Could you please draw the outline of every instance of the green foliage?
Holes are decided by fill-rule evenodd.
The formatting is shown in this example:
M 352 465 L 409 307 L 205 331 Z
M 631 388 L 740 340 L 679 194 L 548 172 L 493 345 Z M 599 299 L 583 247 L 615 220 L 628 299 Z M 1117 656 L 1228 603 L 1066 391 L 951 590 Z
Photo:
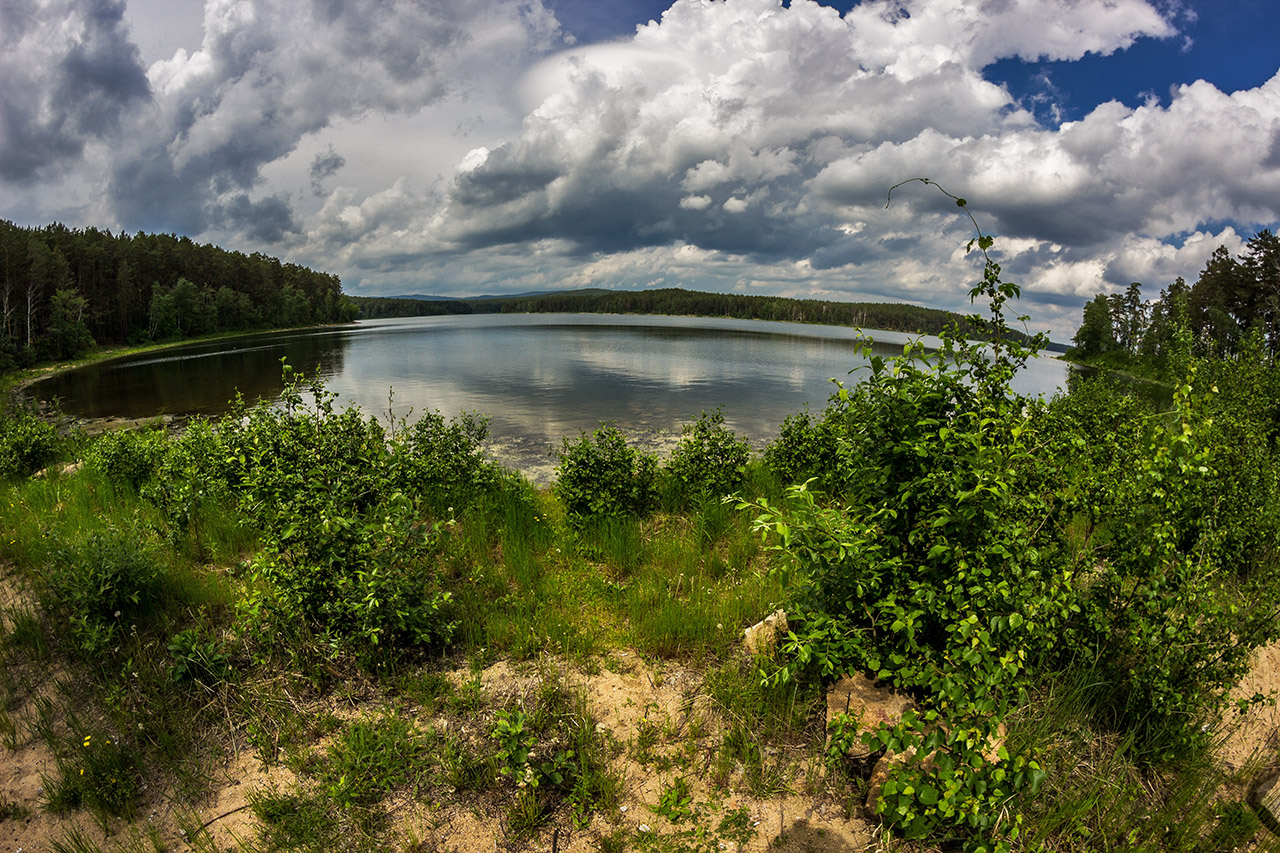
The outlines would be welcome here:
M 46 467 L 62 454 L 63 443 L 52 425 L 43 421 L 30 411 L 20 409 L 8 414 L 0 412 L 0 481 L 10 480 L 26 477 Z
M 131 749 L 112 737 L 84 734 L 78 745 L 59 750 L 57 757 L 58 778 L 46 782 L 48 808 L 55 812 L 63 812 L 84 807 L 90 809 L 102 822 L 108 817 L 131 818 L 135 804 L 140 794 L 140 777 Z
M 4 328 L 0 330 L 0 374 L 16 366 L 30 367 L 36 360 L 60 360 L 79 357 L 96 344 L 119 344 L 257 327 L 351 320 L 353 308 L 343 295 L 338 277 L 258 254 L 245 255 L 170 234 L 110 234 L 93 228 L 78 230 L 55 224 L 41 228 L 25 228 L 0 219 L 0 248 L 6 261 L 0 269 L 0 290 L 6 294 Z
M 923 354 L 911 343 L 896 361 L 870 357 L 870 375 L 854 389 L 839 387 L 823 417 L 839 431 L 834 467 L 842 481 L 856 484 L 857 491 L 834 503 L 820 502 L 806 484 L 791 487 L 785 510 L 762 500 L 753 504 L 757 528 L 788 556 L 783 573 L 808 617 L 785 648 L 792 658 L 773 678 L 784 682 L 815 663 L 827 677 L 859 669 L 920 697 L 927 711 L 863 735 L 872 745 L 915 756 L 894 766 L 876 809 L 888 824 L 910 839 L 959 835 L 981 849 L 1002 822 L 1000 804 L 1019 787 L 1038 784 L 1038 768 L 1029 756 L 983 756 L 998 721 L 1025 698 L 1029 663 L 1051 652 L 1072 609 L 1070 559 L 1062 528 L 1045 523 L 1059 511 L 1061 473 L 1041 453 L 1042 439 L 1035 427 L 1040 404 L 1011 392 L 1009 382 L 1034 351 L 1008 335 L 1003 306 L 1019 289 L 1001 278 L 999 266 L 987 253 L 993 242 L 980 232 L 974 241 L 985 257 L 983 278 L 970 294 L 989 303 L 989 316 L 969 319 L 991 343 L 983 347 L 946 332 L 937 352 Z
M 1131 283 L 1124 294 L 1099 294 L 1085 306 L 1083 320 L 1069 355 L 1089 364 L 1160 377 L 1176 382 L 1183 378 L 1174 362 L 1180 347 L 1201 356 L 1230 359 L 1245 353 L 1253 337 L 1270 356 L 1280 355 L 1280 237 L 1266 228 L 1250 238 L 1242 255 L 1234 259 L 1223 245 L 1214 250 L 1195 283 L 1189 286 L 1179 277 L 1152 302 L 1142 301 L 1139 282 Z M 1180 332 L 1186 332 L 1182 345 L 1177 342 Z
M 358 720 L 344 729 L 327 751 L 326 761 L 321 778 L 331 799 L 340 807 L 370 807 L 390 792 L 415 780 L 421 772 L 426 755 L 425 745 L 412 721 L 395 714 L 386 714 L 378 718 Z
M 723 496 L 738 490 L 744 482 L 749 454 L 748 442 L 739 438 L 725 425 L 723 411 L 717 410 L 711 413 L 703 412 L 696 421 L 683 427 L 681 439 L 666 465 L 666 473 L 670 481 L 670 489 L 679 496 L 677 502 L 686 504 L 700 498 Z
M 126 484 L 136 490 L 151 479 L 166 454 L 168 442 L 167 436 L 161 429 L 140 431 L 125 430 L 107 433 L 97 438 L 86 453 L 86 462 L 94 467 L 113 483 Z
M 1223 804 L 1217 808 L 1217 822 L 1206 843 L 1206 849 L 1224 853 L 1238 849 L 1253 841 L 1262 828 L 1262 824 L 1255 812 L 1244 802 L 1236 801 Z
M 1107 488 L 1095 497 L 1107 513 L 1109 538 L 1096 553 L 1107 561 L 1084 576 L 1080 598 L 1081 616 L 1066 634 L 1076 656 L 1099 661 L 1113 686 L 1122 724 L 1140 735 L 1139 754 L 1148 760 L 1171 760 L 1203 743 L 1201 723 L 1222 710 L 1229 689 L 1247 670 L 1253 649 L 1277 637 L 1280 594 L 1273 546 L 1248 555 L 1241 546 L 1260 535 L 1274 543 L 1278 531 L 1273 510 L 1260 517 L 1234 515 L 1224 499 L 1239 487 L 1215 469 L 1220 464 L 1235 467 L 1238 452 L 1259 468 L 1255 474 L 1265 495 L 1271 495 L 1278 465 L 1273 454 L 1247 442 L 1238 425 L 1226 429 L 1236 440 L 1230 447 L 1221 443 L 1223 426 L 1205 414 L 1214 393 L 1198 394 L 1188 382 L 1175 390 L 1173 422 L 1149 430 L 1140 451 L 1125 469 L 1106 480 Z
M 1093 301 L 1086 304 L 1082 323 L 1073 339 L 1075 346 L 1073 353 L 1080 358 L 1089 358 L 1114 350 L 1117 346 L 1110 312 L 1105 294 L 1098 294 Z
M 651 808 L 657 814 L 664 816 L 673 823 L 679 823 L 691 817 L 694 813 L 693 798 L 688 783 L 683 776 L 677 776 L 670 782 L 663 786 L 657 805 Z
M 806 410 L 789 416 L 781 423 L 779 437 L 765 448 L 764 459 L 767 468 L 783 483 L 793 483 L 816 479 L 827 489 L 837 488 L 838 441 L 841 425 L 837 418 L 824 416 L 815 417 Z
M 643 515 L 652 507 L 656 498 L 657 458 L 628 446 L 622 432 L 611 425 L 601 425 L 590 435 L 583 433 L 575 443 L 566 437 L 558 454 L 555 491 L 569 515 L 579 520 L 592 518 Z
M 228 677 L 230 673 L 230 655 L 222 642 L 215 638 L 205 639 L 198 628 L 190 628 L 175 634 L 167 646 L 171 660 L 171 674 L 175 682 L 195 681 L 207 685 L 211 685 Z
M 488 420 L 468 413 L 447 422 L 439 413 L 431 412 L 425 414 L 411 425 L 393 448 L 393 471 L 404 491 L 418 495 L 434 512 L 461 511 L 482 495 L 494 492 L 502 478 L 500 467 L 482 457 L 480 447 L 488 432 Z
M 1007 335 L 1003 306 L 1019 293 L 987 253 L 993 241 L 980 233 L 974 242 L 984 253 L 984 278 L 970 293 L 989 302 L 989 316 L 971 318 L 990 343 L 983 348 L 946 333 L 937 352 L 921 355 L 912 344 L 892 363 L 873 357 L 865 382 L 834 394 L 819 424 L 795 422 L 786 449 L 812 447 L 821 428 L 839 436 L 822 480 L 857 484 L 837 500 L 820 499 L 809 483 L 791 487 L 782 507 L 763 499 L 743 504 L 756 512 L 756 527 L 786 558 L 777 571 L 793 591 L 797 615 L 785 665 L 767 678 L 783 683 L 807 670 L 828 678 L 860 669 L 914 695 L 922 710 L 861 736 L 872 747 L 908 756 L 892 768 L 875 807 L 887 824 L 908 839 L 958 838 L 971 850 L 1006 849 L 1021 833 L 1022 817 L 1004 815 L 1002 803 L 1034 795 L 1047 775 L 1038 755 L 1002 746 L 998 725 L 1026 702 L 1040 666 L 1086 666 L 1100 676 L 1097 700 L 1110 709 L 1109 721 L 1133 740 L 1132 755 L 1147 763 L 1191 756 L 1257 646 L 1277 636 L 1280 600 L 1276 554 L 1276 399 L 1274 372 L 1260 351 L 1231 365 L 1214 363 L 1212 381 L 1197 380 L 1194 363 L 1174 394 L 1172 414 L 1157 418 L 1132 401 L 1091 382 L 1050 406 L 1015 394 L 1009 383 L 1034 351 Z M 1229 407 L 1214 402 L 1223 387 L 1236 396 Z
M 103 651 L 134 623 L 147 622 L 155 615 L 158 605 L 168 593 L 166 574 L 155 542 L 145 529 L 137 525 L 126 528 L 107 527 L 89 531 L 57 547 L 50 562 L 43 570 L 45 608 L 64 617 L 71 628 L 70 635 L 81 650 L 94 655 Z
M 524 728 L 528 717 L 521 710 L 499 712 L 497 716 L 490 736 L 499 743 L 498 758 L 502 764 L 501 773 L 522 783 L 527 783 L 532 780 L 536 780 L 529 765 L 529 754 L 536 741 L 535 737 Z
M 47 332 L 50 356 L 58 361 L 77 358 L 95 346 L 95 341 L 86 323 L 88 303 L 84 296 L 72 289 L 57 289 L 50 301 L 50 313 Z
M 250 794 L 250 806 L 259 823 L 259 835 L 267 850 L 299 850 L 308 853 L 326 853 L 334 849 L 340 830 L 338 822 L 325 802 L 318 797 L 261 790 Z
M 206 504 L 234 501 L 264 533 L 264 544 L 249 566 L 260 582 L 242 605 L 242 619 L 268 647 L 282 637 L 301 637 L 312 631 L 323 647 L 352 652 L 370 661 L 385 649 L 437 646 L 449 642 L 455 625 L 448 615 L 451 594 L 441 588 L 435 565 L 443 528 L 423 516 L 443 498 L 473 501 L 501 485 L 490 464 L 477 457 L 483 427 L 470 419 L 448 424 L 436 415 L 410 427 L 404 439 L 389 439 L 382 427 L 353 408 L 334 411 L 333 396 L 318 383 L 310 383 L 311 406 L 303 405 L 304 379 L 287 366 L 282 408 L 263 404 L 240 410 L 217 426 L 198 421 L 169 449 L 145 493 L 158 504 L 178 531 L 186 528 Z

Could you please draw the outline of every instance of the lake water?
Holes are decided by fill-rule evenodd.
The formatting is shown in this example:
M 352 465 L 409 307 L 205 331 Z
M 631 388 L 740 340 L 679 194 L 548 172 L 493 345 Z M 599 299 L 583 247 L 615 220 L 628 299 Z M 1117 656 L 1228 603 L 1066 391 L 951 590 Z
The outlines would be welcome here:
M 341 405 L 352 404 L 382 419 L 435 409 L 447 416 L 472 411 L 490 415 L 494 454 L 544 483 L 554 463 L 548 452 L 562 440 L 609 420 L 643 443 L 661 450 L 678 438 L 680 425 L 719 406 L 728 424 L 758 447 L 775 435 L 783 418 L 807 406 L 820 411 L 833 389 L 832 378 L 855 383 L 866 371 L 849 372 L 866 363 L 856 353 L 860 333 L 851 328 L 716 318 L 557 314 L 504 315 L 496 314 L 366 321 L 347 326 L 265 334 L 180 347 L 104 362 L 55 376 L 30 387 L 33 397 L 58 400 L 64 412 L 79 418 L 142 418 L 162 415 L 221 414 L 238 389 L 249 401 L 276 399 L 282 388 L 280 358 L 308 375 L 317 369 Z M 1018 378 L 1018 391 L 1049 395 L 1067 383 L 1068 365 L 1050 357 L 1035 360 Z M 878 354 L 898 355 L 910 335 L 869 331 Z

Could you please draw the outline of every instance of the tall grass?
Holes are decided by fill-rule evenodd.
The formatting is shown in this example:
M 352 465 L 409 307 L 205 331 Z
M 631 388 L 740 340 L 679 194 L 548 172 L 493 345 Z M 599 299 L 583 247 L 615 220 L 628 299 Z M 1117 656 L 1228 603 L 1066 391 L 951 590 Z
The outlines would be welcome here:
M 1056 851 L 1144 851 L 1148 853 L 1225 853 L 1254 844 L 1253 851 L 1280 851 L 1280 839 L 1268 835 L 1245 802 L 1248 783 L 1280 755 L 1256 754 L 1242 767 L 1231 770 L 1219 764 L 1208 750 L 1202 750 L 1169 767 L 1153 768 L 1136 747 L 1133 733 L 1114 729 L 1115 708 L 1110 705 L 1105 683 L 1091 667 L 1082 666 L 1045 677 L 1040 693 L 1011 720 L 1008 748 L 1012 752 L 1029 747 L 1042 756 L 1049 777 L 1037 796 L 1023 796 L 1017 809 L 1025 818 L 1024 842 L 1029 850 L 1043 844 Z

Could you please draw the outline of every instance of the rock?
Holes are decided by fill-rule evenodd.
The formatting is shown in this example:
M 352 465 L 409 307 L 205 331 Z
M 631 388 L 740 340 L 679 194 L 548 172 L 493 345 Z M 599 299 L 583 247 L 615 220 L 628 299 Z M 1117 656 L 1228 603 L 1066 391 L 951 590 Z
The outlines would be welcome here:
M 1260 820 L 1274 833 L 1280 835 L 1280 773 L 1272 773 L 1271 775 L 1262 777 L 1250 790 L 1249 800 L 1258 814 Z
M 876 686 L 873 679 L 862 675 L 844 676 L 828 689 L 826 725 L 829 736 L 836 715 L 845 714 L 857 720 L 860 731 L 875 730 L 882 723 L 893 725 L 898 723 L 906 710 L 915 706 L 911 698 L 890 689 Z M 853 746 L 849 754 L 853 758 L 864 758 L 870 754 L 870 750 L 859 742 Z
M 82 460 L 70 463 L 66 463 L 60 466 L 57 466 L 57 470 L 61 475 L 66 476 L 75 475 L 83 466 Z M 44 468 L 31 475 L 33 479 L 40 479 L 49 476 L 52 469 Z
M 744 650 L 753 657 L 770 653 L 776 648 L 779 635 L 787 632 L 789 628 L 785 611 L 780 609 L 763 620 L 744 631 Z

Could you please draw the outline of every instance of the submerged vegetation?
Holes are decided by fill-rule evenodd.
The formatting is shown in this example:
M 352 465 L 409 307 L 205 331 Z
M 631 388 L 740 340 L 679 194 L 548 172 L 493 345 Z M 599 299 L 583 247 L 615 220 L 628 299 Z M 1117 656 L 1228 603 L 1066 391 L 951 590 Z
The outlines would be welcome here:
M 1246 801 L 1245 788 L 1263 765 L 1280 763 L 1276 743 L 1237 767 L 1212 754 L 1225 717 L 1275 697 L 1232 697 L 1255 649 L 1280 639 L 1280 373 L 1261 349 L 1222 359 L 1198 353 L 1183 329 L 1172 409 L 1158 412 L 1096 378 L 1049 402 L 1014 394 L 1009 383 L 1039 342 L 1007 336 L 1006 308 L 1018 294 L 977 234 L 985 274 L 971 295 L 990 309 L 968 321 L 987 332 L 985 346 L 948 332 L 939 350 L 870 361 L 869 375 L 837 389 L 821 414 L 791 417 L 763 456 L 753 458 L 717 412 L 696 419 L 666 462 L 638 451 L 609 426 L 562 444 L 555 490 L 541 491 L 482 457 L 483 419 L 377 423 L 290 370 L 282 406 L 240 406 L 228 418 L 194 422 L 179 436 L 155 429 L 90 439 L 63 435 L 21 410 L 0 420 L 0 552 L 8 594 L 0 620 L 0 749 L 41 741 L 54 759 L 40 808 L 56 814 L 84 810 L 116 837 L 100 842 L 68 829 L 58 849 L 166 849 L 164 837 L 129 822 L 164 798 L 176 807 L 185 846 L 217 850 L 208 823 L 192 816 L 214 785 L 211 768 L 241 750 L 289 776 L 249 792 L 241 850 L 443 850 L 446 816 L 481 815 L 510 849 L 579 835 L 598 850 L 761 850 L 805 829 L 764 808 L 796 793 L 871 824 L 885 849 L 1108 851 L 1278 849 Z M 892 721 L 823 716 L 825 687 L 845 674 L 864 674 L 910 698 L 912 707 Z M 640 658 L 654 697 L 668 665 L 691 677 L 672 705 L 642 699 L 628 712 L 595 704 L 583 680 L 631 674 Z M 777 647 L 744 657 L 741 631 L 783 607 L 789 626 Z M 875 758 L 899 755 L 873 783 Z M 625 767 L 655 781 L 644 789 Z

